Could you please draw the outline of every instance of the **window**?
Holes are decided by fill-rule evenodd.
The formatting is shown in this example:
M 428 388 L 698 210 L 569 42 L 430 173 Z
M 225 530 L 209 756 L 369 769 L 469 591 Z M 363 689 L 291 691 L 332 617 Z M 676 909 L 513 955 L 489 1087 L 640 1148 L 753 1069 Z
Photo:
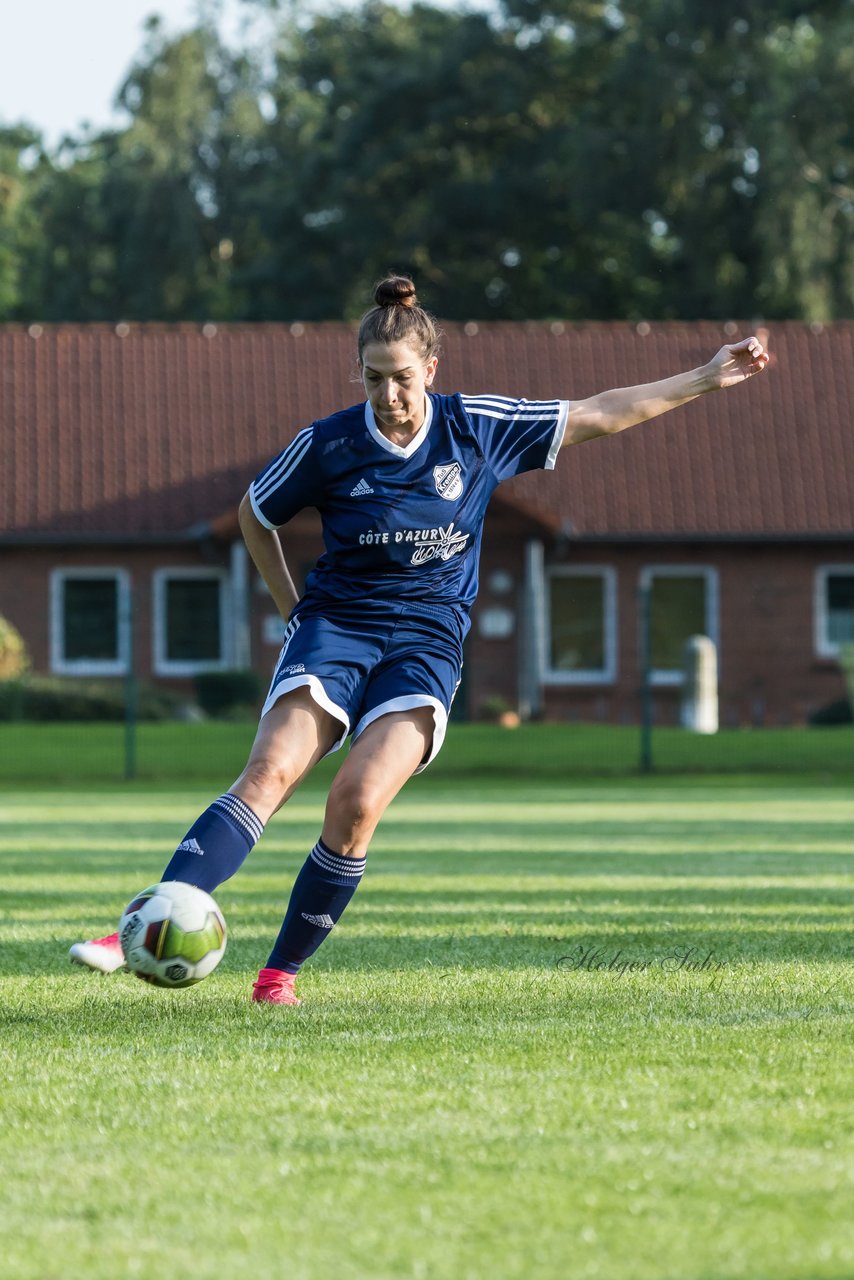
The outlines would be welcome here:
M 154 640 L 155 670 L 157 674 L 179 676 L 220 669 L 227 667 L 226 617 L 227 575 L 222 569 L 166 569 L 156 571 L 154 577 Z
M 545 679 L 552 683 L 608 683 L 616 679 L 616 572 L 610 568 L 594 566 L 554 567 L 547 571 L 546 612 L 546 646 Z
M 693 635 L 706 635 L 718 646 L 718 596 L 717 571 L 710 567 L 684 566 L 655 566 L 644 570 L 641 575 L 641 588 L 649 587 L 650 625 L 650 665 L 652 682 L 662 684 L 681 684 L 684 674 L 684 649 L 686 641 Z
M 832 565 L 819 568 L 816 577 L 815 624 L 817 654 L 826 657 L 838 657 L 843 646 L 854 643 L 854 565 Z
M 129 580 L 126 571 L 110 568 L 82 569 L 54 570 L 50 581 L 51 603 L 50 637 L 51 669 L 58 674 L 71 675 L 106 676 L 126 674 L 128 664 Z

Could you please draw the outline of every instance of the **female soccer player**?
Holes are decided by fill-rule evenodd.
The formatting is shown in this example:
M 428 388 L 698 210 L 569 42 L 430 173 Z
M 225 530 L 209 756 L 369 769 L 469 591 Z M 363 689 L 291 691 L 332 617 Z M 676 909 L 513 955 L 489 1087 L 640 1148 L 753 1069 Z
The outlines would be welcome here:
M 475 594 L 484 514 L 492 491 L 505 479 L 535 468 L 553 469 L 560 448 L 622 431 L 710 391 L 739 383 L 764 369 L 769 357 L 755 336 L 723 347 L 707 365 L 651 384 L 606 391 L 585 400 L 526 401 L 495 395 L 438 395 L 431 391 L 438 363 L 438 334 L 432 318 L 419 306 L 411 279 L 390 276 L 375 288 L 375 305 L 360 321 L 358 355 L 367 400 L 306 427 L 254 480 L 240 506 L 240 524 L 248 549 L 286 623 L 284 641 L 247 765 L 228 792 L 214 801 L 190 829 L 163 873 L 163 880 L 183 880 L 211 892 L 237 872 L 269 820 L 319 760 L 352 736 L 352 746 L 330 789 L 321 835 L 297 877 L 280 933 L 252 991 L 256 1001 L 296 1005 L 295 976 L 337 923 L 363 876 L 368 846 L 386 807 L 411 775 L 423 769 L 440 750 L 462 663 L 462 647 Z M 276 530 L 309 505 L 321 511 L 325 551 L 298 599 Z M 73 961 L 108 973 L 124 963 L 117 933 L 70 948 Z

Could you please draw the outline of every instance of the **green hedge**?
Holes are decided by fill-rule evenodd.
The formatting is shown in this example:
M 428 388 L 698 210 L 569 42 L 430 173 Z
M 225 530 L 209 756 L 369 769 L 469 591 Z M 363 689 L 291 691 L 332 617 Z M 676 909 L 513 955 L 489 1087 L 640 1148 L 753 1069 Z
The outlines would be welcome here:
M 844 725 L 854 723 L 854 715 L 851 704 L 847 698 L 841 698 L 818 709 L 810 715 L 809 720 L 810 725 L 818 727 Z
M 14 681 L 0 681 L 0 721 L 121 721 L 125 718 L 126 692 L 123 682 L 96 681 L 32 676 Z M 176 694 L 147 686 L 140 686 L 137 691 L 137 718 L 146 721 L 163 721 L 175 718 L 186 700 Z
M 199 674 L 194 677 L 194 687 L 198 704 L 206 715 L 213 717 L 228 717 L 237 712 L 257 713 L 264 685 L 257 673 L 251 670 L 232 670 Z

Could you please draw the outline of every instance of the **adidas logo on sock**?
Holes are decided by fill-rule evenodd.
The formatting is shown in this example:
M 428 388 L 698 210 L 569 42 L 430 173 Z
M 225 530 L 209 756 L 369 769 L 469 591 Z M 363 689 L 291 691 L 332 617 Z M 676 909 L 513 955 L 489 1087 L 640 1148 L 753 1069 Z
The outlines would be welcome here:
M 203 857 L 204 851 L 195 838 L 187 838 L 179 844 L 177 852 L 184 852 L 193 853 Z
M 351 497 L 364 496 L 373 495 L 374 491 L 363 477 L 350 492 Z
M 309 923 L 315 926 L 327 929 L 331 929 L 335 923 L 329 914 L 314 915 L 306 913 L 301 913 L 301 917 Z

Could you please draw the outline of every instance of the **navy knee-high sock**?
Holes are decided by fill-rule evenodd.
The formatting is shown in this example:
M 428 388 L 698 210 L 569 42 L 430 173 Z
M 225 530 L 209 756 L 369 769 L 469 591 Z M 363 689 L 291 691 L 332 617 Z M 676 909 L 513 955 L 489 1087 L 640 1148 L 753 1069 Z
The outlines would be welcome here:
M 267 963 L 267 967 L 295 974 L 301 966 L 318 948 L 340 918 L 356 890 L 365 869 L 366 858 L 343 857 L 330 851 L 320 839 L 297 876 L 281 930 Z
M 163 881 L 184 881 L 212 893 L 222 883 L 236 873 L 263 832 L 264 825 L 253 811 L 236 795 L 226 793 L 213 802 L 192 826 L 170 861 L 162 876 Z

